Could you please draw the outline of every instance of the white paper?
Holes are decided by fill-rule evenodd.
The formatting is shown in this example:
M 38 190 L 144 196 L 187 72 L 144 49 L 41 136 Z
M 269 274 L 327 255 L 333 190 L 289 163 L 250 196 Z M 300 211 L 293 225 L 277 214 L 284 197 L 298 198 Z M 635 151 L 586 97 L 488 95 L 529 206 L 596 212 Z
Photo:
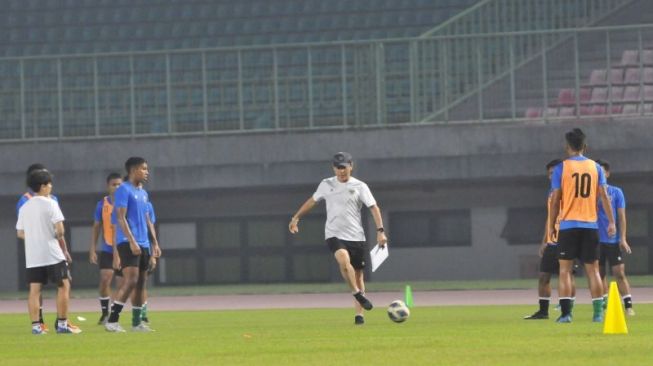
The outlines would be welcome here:
M 388 246 L 381 247 L 377 244 L 371 251 L 370 254 L 372 265 L 372 272 L 375 272 L 380 266 L 389 256 Z

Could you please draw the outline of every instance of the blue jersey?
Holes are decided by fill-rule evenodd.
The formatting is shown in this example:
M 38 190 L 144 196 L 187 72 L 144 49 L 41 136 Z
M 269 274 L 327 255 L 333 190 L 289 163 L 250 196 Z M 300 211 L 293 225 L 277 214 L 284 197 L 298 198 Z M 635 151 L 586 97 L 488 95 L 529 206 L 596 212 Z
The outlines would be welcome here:
M 116 237 L 118 245 L 123 245 L 128 243 L 128 238 L 123 232 L 117 220 L 117 213 L 119 208 L 127 208 L 126 219 L 127 223 L 132 234 L 138 245 L 144 248 L 149 248 L 150 244 L 148 236 L 147 217 L 149 197 L 147 193 L 144 189 L 133 186 L 130 182 L 124 182 L 116 191 L 114 195 L 114 211 L 112 216 L 114 225 L 116 225 Z
M 617 225 L 617 231 L 616 235 L 612 237 L 608 236 L 607 230 L 609 223 L 608 218 L 603 209 L 600 199 L 598 204 L 599 208 L 599 229 L 600 241 L 601 243 L 617 245 L 619 243 L 620 233 L 620 229 Z M 623 192 L 620 188 L 614 186 L 608 185 L 607 190 L 608 197 L 611 203 L 615 222 L 617 222 L 618 215 L 617 210 L 626 208 L 626 201 Z
M 98 201 L 95 211 L 94 218 L 95 222 L 102 224 L 102 229 L 104 229 L 105 224 L 105 220 L 103 216 L 104 204 L 105 199 Z M 113 247 L 107 243 L 103 230 L 101 230 L 101 237 L 102 241 L 101 250 L 108 253 L 113 253 Z M 110 196 L 108 200 L 110 203 Z
M 36 195 L 35 193 L 30 190 L 29 191 L 24 193 L 19 199 L 16 205 L 16 215 L 18 216 L 19 211 L 22 206 L 31 198 Z M 50 196 L 54 201 L 58 202 L 58 198 L 54 195 L 50 195 Z
M 148 201 L 148 211 L 147 211 L 151 222 L 154 224 L 156 223 L 156 216 L 152 203 Z

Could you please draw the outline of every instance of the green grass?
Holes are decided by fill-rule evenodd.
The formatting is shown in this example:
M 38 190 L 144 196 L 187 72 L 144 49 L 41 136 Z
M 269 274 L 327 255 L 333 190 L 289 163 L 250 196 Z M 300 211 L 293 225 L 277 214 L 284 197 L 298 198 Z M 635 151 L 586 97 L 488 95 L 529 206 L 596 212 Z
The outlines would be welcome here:
M 340 282 L 335 283 L 301 284 L 267 284 L 233 285 L 181 286 L 153 287 L 149 289 L 151 296 L 185 296 L 241 294 L 286 294 L 309 293 L 342 293 L 344 285 Z M 368 292 L 389 291 L 403 290 L 404 286 L 409 283 L 414 291 L 459 290 L 487 290 L 510 289 L 537 289 L 537 278 L 532 279 L 501 280 L 459 281 L 421 281 L 399 282 L 372 282 L 366 283 Z M 649 287 L 653 280 L 653 276 L 629 276 L 628 278 L 632 287 Z M 72 298 L 97 298 L 97 289 L 79 289 L 73 287 Z M 17 299 L 26 299 L 28 293 L 24 292 L 8 292 L 0 293 L 0 300 Z M 55 291 L 50 285 L 44 293 L 45 298 L 54 298 Z M 557 280 L 553 279 L 552 283 L 553 287 L 557 287 Z
M 530 306 L 417 307 L 413 309 L 411 317 L 405 324 L 395 324 L 389 321 L 383 308 L 367 313 L 367 324 L 361 327 L 353 326 L 352 310 L 346 309 L 279 310 L 195 312 L 155 312 L 150 314 L 157 332 L 150 334 L 109 334 L 92 322 L 97 314 L 72 314 L 86 316 L 90 320 L 79 324 L 85 332 L 79 335 L 48 335 L 37 337 L 30 334 L 26 314 L 0 315 L 1 365 L 185 365 L 461 365 L 610 365 L 619 364 L 638 365 L 649 364 L 653 350 L 653 305 L 637 305 L 637 317 L 628 318 L 630 335 L 602 335 L 602 325 L 590 322 L 590 306 L 577 305 L 573 324 L 557 324 L 553 321 L 523 321 L 520 317 L 535 310 Z M 123 325 L 128 325 L 129 317 L 126 313 L 122 320 Z

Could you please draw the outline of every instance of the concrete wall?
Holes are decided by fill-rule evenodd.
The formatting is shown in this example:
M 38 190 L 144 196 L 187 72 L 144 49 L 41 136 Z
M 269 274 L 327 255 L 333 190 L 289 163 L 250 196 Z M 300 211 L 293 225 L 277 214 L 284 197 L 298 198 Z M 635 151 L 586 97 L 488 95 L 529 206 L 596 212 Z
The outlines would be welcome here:
M 289 216 L 313 191 L 322 178 L 331 175 L 329 157 L 336 150 L 349 150 L 356 159 L 355 175 L 370 184 L 388 220 L 391 213 L 414 210 L 470 209 L 471 215 L 471 247 L 394 248 L 387 264 L 371 277 L 376 280 L 519 278 L 532 269 L 537 245 L 509 245 L 501 236 L 510 207 L 542 207 L 547 185 L 543 174 L 544 164 L 553 158 L 562 156 L 563 135 L 573 124 L 540 124 L 429 126 L 363 130 L 170 138 L 136 140 L 45 142 L 0 145 L 0 206 L 0 238 L 6 247 L 0 260 L 0 272 L 5 280 L 0 290 L 16 288 L 21 264 L 17 262 L 17 249 L 14 230 L 16 199 L 23 190 L 25 168 L 32 162 L 41 161 L 55 173 L 55 188 L 68 222 L 77 227 L 75 237 L 84 237 L 83 226 L 89 224 L 95 203 L 101 196 L 105 174 L 119 169 L 129 155 L 145 155 L 152 167 L 152 178 L 148 186 L 160 220 L 169 223 L 186 223 L 213 217 Z M 585 122 L 582 126 L 588 135 L 592 156 L 606 158 L 614 164 L 614 181 L 624 187 L 630 204 L 647 208 L 653 205 L 652 177 L 653 129 L 647 120 Z M 647 248 L 642 248 L 646 265 L 653 261 Z M 333 270 L 331 280 L 339 280 L 337 272 Z

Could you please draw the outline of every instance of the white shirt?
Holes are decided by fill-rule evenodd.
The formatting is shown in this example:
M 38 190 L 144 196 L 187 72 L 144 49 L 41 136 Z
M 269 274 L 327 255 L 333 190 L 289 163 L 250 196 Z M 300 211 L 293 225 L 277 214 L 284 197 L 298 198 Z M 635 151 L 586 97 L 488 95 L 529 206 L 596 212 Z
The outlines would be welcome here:
M 365 241 L 365 232 L 363 228 L 361 216 L 361 209 L 363 204 L 368 207 L 376 206 L 376 202 L 367 184 L 351 176 L 348 181 L 344 183 L 339 182 L 336 176 L 322 180 L 312 198 L 317 202 L 324 200 L 326 201 L 327 220 L 325 226 L 325 238 L 328 239 L 334 237 L 344 240 L 351 241 Z
M 59 222 L 64 221 L 64 217 L 57 202 L 50 198 L 41 196 L 35 196 L 27 201 L 19 210 L 18 220 L 15 229 L 24 231 L 25 235 L 25 248 L 26 268 L 32 268 L 53 265 L 65 260 L 64 254 L 55 235 L 55 230 L 54 225 Z

